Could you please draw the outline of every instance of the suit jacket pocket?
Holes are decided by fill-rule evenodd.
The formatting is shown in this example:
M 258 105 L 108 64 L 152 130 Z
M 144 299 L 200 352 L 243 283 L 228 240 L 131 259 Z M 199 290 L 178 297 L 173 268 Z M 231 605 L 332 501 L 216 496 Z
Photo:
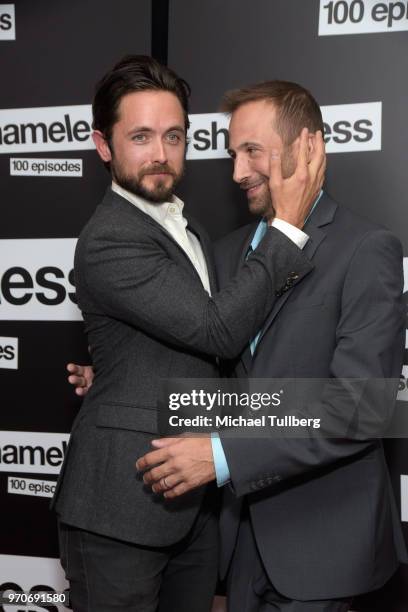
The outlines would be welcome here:
M 139 432 L 144 432 L 154 434 L 158 434 L 158 412 L 153 408 L 149 408 L 131 405 L 117 404 L 102 404 L 98 410 L 96 424 L 97 427 L 105 428 L 131 430 Z
M 296 310 L 301 310 L 309 308 L 318 306 L 322 306 L 325 302 L 325 294 L 313 294 L 313 295 L 306 297 L 299 296 L 292 300 L 290 298 L 287 302 L 284 307 L 285 312 Z

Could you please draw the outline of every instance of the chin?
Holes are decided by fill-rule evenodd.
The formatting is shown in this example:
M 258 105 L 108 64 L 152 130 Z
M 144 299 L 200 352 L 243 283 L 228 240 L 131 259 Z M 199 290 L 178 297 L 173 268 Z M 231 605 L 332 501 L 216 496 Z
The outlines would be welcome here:
M 148 180 L 142 179 L 141 183 L 145 189 L 152 192 L 169 189 L 173 185 L 173 181 L 171 177 L 167 177 L 166 179 L 160 178 L 162 179 Z
M 148 199 L 155 203 L 162 203 L 171 199 L 173 195 L 173 188 L 174 186 L 172 182 L 171 184 L 167 185 L 160 184 L 153 187 L 143 186 L 143 190 L 145 193 Z
M 260 202 L 255 200 L 253 201 L 249 201 L 248 204 L 249 210 L 251 214 L 258 216 L 265 216 L 267 209 L 263 202 Z

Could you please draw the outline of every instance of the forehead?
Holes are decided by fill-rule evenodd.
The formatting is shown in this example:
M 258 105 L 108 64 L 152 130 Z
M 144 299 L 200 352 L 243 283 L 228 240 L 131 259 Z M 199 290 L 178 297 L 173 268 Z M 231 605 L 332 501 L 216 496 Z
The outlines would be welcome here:
M 262 143 L 268 140 L 272 137 L 279 137 L 274 129 L 274 124 L 276 112 L 275 108 L 273 104 L 264 100 L 245 103 L 232 113 L 229 127 L 230 141 L 230 147 L 234 149 L 238 147 L 244 142 L 258 142 Z
M 184 127 L 184 113 L 180 101 L 172 92 L 148 90 L 149 91 L 133 92 L 125 95 L 121 100 L 118 109 L 118 119 L 117 124 L 127 124 L 137 125 L 159 129 L 163 127 L 180 125 Z

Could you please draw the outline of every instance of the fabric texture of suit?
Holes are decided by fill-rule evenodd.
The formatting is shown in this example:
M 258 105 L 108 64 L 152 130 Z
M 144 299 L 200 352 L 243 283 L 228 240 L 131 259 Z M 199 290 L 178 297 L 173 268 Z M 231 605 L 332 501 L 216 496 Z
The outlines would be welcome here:
M 349 597 L 381 587 L 396 569 L 400 560 L 406 560 L 406 553 L 380 438 L 391 418 L 397 384 L 380 383 L 385 379 L 398 380 L 401 372 L 405 330 L 402 297 L 402 251 L 400 243 L 390 232 L 359 217 L 324 194 L 303 230 L 311 236 L 304 250 L 314 267 L 296 286 L 285 292 L 273 306 L 265 323 L 253 359 L 248 346 L 241 358 L 230 363 L 227 369 L 239 377 L 291 379 L 327 379 L 328 394 L 316 398 L 312 408 L 300 402 L 297 415 L 327 414 L 346 429 L 354 419 L 368 419 L 357 427 L 355 436 L 295 438 L 237 438 L 225 432 L 220 433 L 232 483 L 224 488 L 225 498 L 221 518 L 221 571 L 225 574 L 232 558 L 240 521 L 242 500 L 245 495 L 256 543 L 269 579 L 278 592 L 294 600 L 311 600 Z M 219 242 L 216 249 L 216 264 L 221 287 L 225 285 L 244 261 L 257 224 L 240 229 Z
M 150 546 L 168 546 L 182 539 L 192 526 L 203 498 L 203 488 L 177 500 L 166 501 L 144 486 L 141 474 L 136 473 L 135 460 L 151 450 L 150 441 L 157 436 L 157 406 L 162 378 L 211 378 L 219 375 L 215 356 L 230 358 L 238 354 L 262 323 L 281 290 L 296 282 L 312 268 L 311 264 L 298 248 L 278 230 L 272 228 L 248 264 L 243 267 L 239 278 L 232 281 L 222 293 L 216 294 L 215 277 L 209 241 L 197 224 L 190 220 L 188 228 L 199 237 L 207 262 L 213 298 L 209 298 L 193 265 L 183 250 L 159 224 L 109 188 L 104 199 L 81 234 L 75 254 L 75 274 L 78 303 L 83 313 L 96 376 L 73 427 L 69 446 L 53 502 L 61 521 L 76 527 L 136 544 Z

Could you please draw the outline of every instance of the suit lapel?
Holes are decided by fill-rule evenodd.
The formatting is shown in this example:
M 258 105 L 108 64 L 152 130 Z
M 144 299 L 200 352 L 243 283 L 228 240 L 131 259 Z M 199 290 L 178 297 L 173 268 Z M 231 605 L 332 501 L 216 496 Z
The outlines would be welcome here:
M 240 268 L 244 265 L 247 259 L 249 249 L 253 238 L 257 228 L 259 224 L 259 220 L 251 226 L 248 234 L 243 244 L 242 250 L 241 250 L 236 269 L 237 274 Z M 247 373 L 250 371 L 252 360 L 252 356 L 249 344 L 249 342 L 246 348 L 241 355 L 241 360 L 244 367 Z
M 308 220 L 303 231 L 309 235 L 309 239 L 304 248 L 304 252 L 308 259 L 312 260 L 316 253 L 319 247 L 326 237 L 326 233 L 322 228 L 332 222 L 338 205 L 326 194 L 324 193 L 314 212 Z M 298 283 L 284 293 L 275 303 L 263 326 L 261 336 L 257 344 L 254 355 L 252 357 L 250 350 L 244 352 L 242 360 L 248 372 L 250 368 L 253 360 L 256 357 L 260 343 L 282 308 L 297 285 Z M 300 284 L 303 280 L 302 278 L 299 282 Z
M 262 328 L 261 336 L 257 344 L 253 358 L 255 357 L 260 343 L 262 339 L 274 321 L 281 309 L 289 298 L 298 283 L 288 290 L 280 297 L 276 301 Z M 316 227 L 309 225 L 307 232 L 309 236 L 309 240 L 304 249 L 305 253 L 309 260 L 312 260 L 315 253 L 323 240 L 325 239 L 326 235 L 323 231 Z M 299 281 L 301 283 L 303 279 Z
M 254 236 L 259 224 L 259 220 L 250 226 L 249 232 L 244 241 L 243 245 L 238 262 L 236 272 L 238 273 L 241 266 L 243 266 L 247 260 L 250 247 Z

